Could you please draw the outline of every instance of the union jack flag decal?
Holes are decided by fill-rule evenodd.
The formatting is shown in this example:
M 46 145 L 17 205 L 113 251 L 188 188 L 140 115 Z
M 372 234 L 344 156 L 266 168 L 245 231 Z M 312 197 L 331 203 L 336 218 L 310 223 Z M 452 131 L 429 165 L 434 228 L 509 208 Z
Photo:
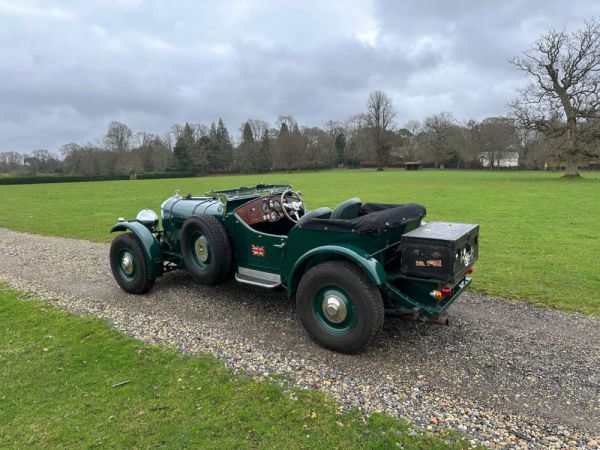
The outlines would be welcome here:
M 265 255 L 265 250 L 263 246 L 252 245 L 251 247 L 251 251 L 253 256 L 257 256 L 264 257 Z

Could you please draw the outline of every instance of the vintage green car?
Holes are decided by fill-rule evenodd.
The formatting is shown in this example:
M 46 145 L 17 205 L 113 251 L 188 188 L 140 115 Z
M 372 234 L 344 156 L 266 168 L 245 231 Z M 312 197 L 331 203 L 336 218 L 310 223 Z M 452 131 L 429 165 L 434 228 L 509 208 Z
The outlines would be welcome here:
M 438 318 L 444 311 L 471 283 L 469 275 L 478 255 L 478 225 L 441 222 L 424 223 L 425 207 L 413 203 L 399 204 L 364 203 L 355 198 L 342 202 L 333 210 L 324 207 L 307 212 L 301 194 L 288 185 L 258 185 L 254 187 L 209 192 L 204 196 L 174 195 L 161 204 L 161 222 L 152 210 L 142 210 L 135 220 L 119 219 L 111 232 L 122 231 L 113 241 L 110 250 L 110 263 L 116 282 L 127 292 L 139 295 L 150 290 L 157 278 L 169 271 L 180 268 L 185 269 L 201 284 L 214 285 L 234 277 L 238 282 L 273 289 L 283 289 L 291 299 L 295 296 L 298 314 L 310 336 L 323 346 L 344 353 L 358 352 L 373 342 L 382 326 L 385 314 L 399 314 L 422 320 Z

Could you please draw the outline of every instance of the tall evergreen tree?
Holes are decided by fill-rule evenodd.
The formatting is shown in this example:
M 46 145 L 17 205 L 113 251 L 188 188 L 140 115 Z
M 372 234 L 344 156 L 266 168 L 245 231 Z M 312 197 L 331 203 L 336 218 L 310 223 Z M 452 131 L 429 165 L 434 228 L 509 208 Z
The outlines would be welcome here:
M 271 169 L 272 165 L 272 144 L 268 128 L 264 133 L 262 137 L 259 149 L 258 148 L 257 162 L 256 166 L 258 171 L 267 171 Z
M 250 124 L 246 121 L 241 129 L 242 133 L 240 145 L 236 148 L 235 160 L 234 165 L 237 170 L 243 172 L 248 172 L 255 171 L 254 163 L 256 150 L 255 149 L 256 145 Z
M 209 166 L 208 155 L 211 144 L 210 138 L 206 135 L 202 135 L 198 140 L 194 142 L 191 148 L 190 156 L 192 169 L 194 173 L 199 174 L 205 173 L 209 170 Z
M 219 151 L 219 167 L 223 170 L 228 170 L 231 165 L 233 156 L 233 148 L 229 134 L 229 133 L 223 122 L 222 118 L 219 119 L 216 131 L 218 145 Z
M 220 158 L 219 152 L 220 152 L 219 146 L 219 142 L 216 125 L 212 122 L 208 136 L 209 140 L 207 151 L 207 158 L 208 170 L 211 172 L 219 171 L 221 169 Z
M 196 140 L 194 130 L 190 124 L 186 123 L 183 130 L 174 147 L 174 155 L 177 162 L 177 169 L 183 171 L 189 171 L 198 174 L 206 173 L 209 169 L 208 160 L 208 156 L 210 145 L 210 140 L 208 136 L 202 135 Z
M 277 139 L 275 149 L 275 153 L 273 157 L 273 164 L 275 169 L 290 169 L 293 150 L 293 138 L 286 122 L 282 121 L 278 138 Z
M 187 122 L 184 127 L 183 131 L 177 140 L 173 151 L 176 163 L 177 170 L 184 171 L 188 171 L 192 170 L 192 154 L 194 143 L 193 129 Z
M 344 164 L 344 156 L 346 144 L 346 136 L 342 133 L 341 133 L 336 136 L 335 143 L 337 162 L 337 164 Z
M 246 122 L 243 129 L 242 138 L 242 145 L 247 144 L 254 144 L 255 142 L 254 138 L 250 124 Z

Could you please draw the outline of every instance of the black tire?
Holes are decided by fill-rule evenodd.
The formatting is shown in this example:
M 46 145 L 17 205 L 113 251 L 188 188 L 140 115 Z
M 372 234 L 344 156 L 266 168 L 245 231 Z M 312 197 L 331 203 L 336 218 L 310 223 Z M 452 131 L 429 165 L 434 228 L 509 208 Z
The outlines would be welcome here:
M 219 220 L 209 215 L 191 216 L 183 225 L 181 233 L 181 253 L 186 269 L 199 283 L 207 285 L 214 285 L 224 281 L 232 272 L 232 251 L 230 241 L 225 228 Z M 203 241 L 199 244 L 201 250 L 197 251 L 196 242 Z
M 369 279 L 363 271 L 354 264 L 346 261 L 328 261 L 312 267 L 301 279 L 297 290 L 296 301 L 297 310 L 301 320 L 309 335 L 322 346 L 343 353 L 354 353 L 365 349 L 375 340 L 381 329 L 384 319 L 384 306 L 380 291 Z M 343 315 L 331 316 L 327 311 L 328 299 L 333 299 L 334 305 L 344 303 L 345 318 L 339 323 L 330 322 L 330 319 L 339 321 Z
M 122 233 L 113 239 L 110 249 L 110 263 L 112 272 L 115 279 L 121 288 L 125 291 L 132 294 L 142 294 L 147 292 L 153 287 L 155 280 L 148 277 L 148 267 L 146 258 L 142 246 L 135 237 L 128 233 Z M 127 256 L 131 260 L 131 265 L 122 266 L 123 259 Z M 129 273 L 129 267 L 131 267 L 131 273 Z

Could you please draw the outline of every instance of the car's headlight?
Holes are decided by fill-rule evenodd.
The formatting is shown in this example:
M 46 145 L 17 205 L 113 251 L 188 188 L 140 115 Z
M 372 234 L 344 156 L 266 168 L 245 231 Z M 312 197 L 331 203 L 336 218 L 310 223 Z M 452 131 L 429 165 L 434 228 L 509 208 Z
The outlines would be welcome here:
M 153 210 L 149 209 L 143 209 L 137 214 L 136 219 L 137 221 L 150 228 L 154 228 L 158 223 L 158 219 L 159 221 L 157 214 Z

